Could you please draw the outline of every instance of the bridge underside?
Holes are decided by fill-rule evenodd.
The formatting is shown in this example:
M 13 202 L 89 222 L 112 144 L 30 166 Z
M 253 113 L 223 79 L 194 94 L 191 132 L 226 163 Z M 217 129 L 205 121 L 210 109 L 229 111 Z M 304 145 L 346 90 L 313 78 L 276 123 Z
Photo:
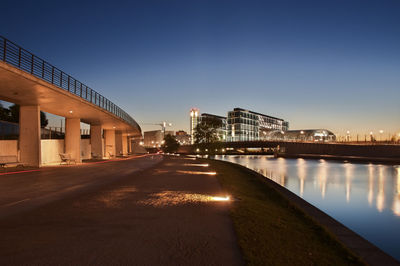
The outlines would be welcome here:
M 65 117 L 66 121 L 65 144 L 64 151 L 79 163 L 80 161 L 80 121 L 91 125 L 91 142 L 92 154 L 96 154 L 96 157 L 112 157 L 127 154 L 130 149 L 130 138 L 138 136 L 141 136 L 141 130 L 139 126 L 130 124 L 112 113 L 71 93 L 12 66 L 0 61 L 0 99 L 20 105 L 20 135 L 19 139 L 20 157 L 20 161 L 26 165 L 41 166 L 40 127 L 40 111 L 43 111 Z M 104 140 L 105 144 L 103 148 L 102 133 L 104 129 Z
M 40 110 L 67 118 L 78 118 L 83 122 L 92 125 L 102 125 L 102 129 L 116 129 L 133 136 L 141 136 L 140 129 L 127 124 L 123 120 L 109 112 L 93 104 L 88 102 L 81 98 L 25 72 L 0 61 L 0 99 L 21 105 L 30 106 L 40 106 Z

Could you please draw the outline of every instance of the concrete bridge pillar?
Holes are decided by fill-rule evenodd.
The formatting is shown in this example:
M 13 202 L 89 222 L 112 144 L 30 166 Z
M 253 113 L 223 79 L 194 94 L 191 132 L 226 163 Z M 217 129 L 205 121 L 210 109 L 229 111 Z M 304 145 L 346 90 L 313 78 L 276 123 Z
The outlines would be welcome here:
M 41 140 L 40 117 L 40 106 L 20 106 L 19 133 L 19 139 L 20 159 L 21 163 L 32 166 L 40 167 L 41 163 Z
M 80 129 L 80 119 L 78 118 L 66 118 L 65 121 L 65 153 L 70 154 L 71 158 L 76 160 L 76 162 L 81 162 L 80 151 L 81 134 Z
M 127 155 L 128 153 L 128 142 L 129 136 L 122 136 L 122 151 L 123 155 Z
M 113 129 L 111 130 L 104 130 L 105 146 L 105 157 L 110 158 L 111 158 L 116 156 L 116 148 L 115 134 L 115 130 Z
M 116 154 L 118 155 L 122 155 L 123 153 L 123 136 L 121 131 L 116 131 L 115 136 L 115 140 Z
M 132 138 L 128 136 L 128 154 L 132 154 Z
M 90 129 L 91 145 L 91 150 L 92 156 L 99 157 L 97 158 L 102 158 L 104 153 L 103 152 L 103 147 L 102 142 L 103 144 L 102 137 L 102 126 L 100 125 L 90 125 Z

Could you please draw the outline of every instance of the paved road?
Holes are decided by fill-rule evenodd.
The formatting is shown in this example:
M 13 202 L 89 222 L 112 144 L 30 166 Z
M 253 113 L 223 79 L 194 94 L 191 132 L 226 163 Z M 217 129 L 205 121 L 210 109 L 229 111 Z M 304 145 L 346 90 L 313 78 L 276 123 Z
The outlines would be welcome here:
M 119 178 L 125 177 L 153 166 L 163 159 L 160 155 L 147 155 L 143 156 L 134 156 L 127 160 L 107 161 L 106 162 L 58 167 L 42 168 L 36 171 L 30 172 L 7 175 L 0 175 L 0 218 L 23 211 L 25 211 L 46 203 L 68 196 L 73 196 L 84 191 L 86 191 L 110 182 L 114 182 Z
M 177 157 L 166 157 L 163 161 L 161 156 L 138 159 L 87 166 L 72 167 L 68 169 L 46 169 L 38 173 L 14 175 L 16 180 L 10 182 L 10 176 L 6 178 L 7 182 L 0 177 L 0 190 L 10 195 L 9 199 L 5 196 L 1 196 L 2 208 L 0 212 L 8 214 L 0 219 L 0 265 L 20 264 L 49 265 L 221 265 L 238 265 L 243 264 L 229 215 L 230 201 L 221 201 L 213 196 L 225 196 L 210 168 L 198 164 L 193 160 Z M 57 197 L 48 198 L 40 206 L 31 203 L 30 209 L 19 207 L 28 203 L 22 202 L 10 206 L 19 210 L 19 213 L 10 214 L 10 208 L 3 205 L 23 199 L 19 193 L 27 193 L 26 197 L 35 200 L 46 192 L 57 193 Z M 18 192 L 12 192 L 15 185 L 19 185 Z M 57 190 L 66 191 L 58 195 Z M 148 170 L 138 171 L 146 166 Z M 68 178 L 75 181 L 67 182 Z

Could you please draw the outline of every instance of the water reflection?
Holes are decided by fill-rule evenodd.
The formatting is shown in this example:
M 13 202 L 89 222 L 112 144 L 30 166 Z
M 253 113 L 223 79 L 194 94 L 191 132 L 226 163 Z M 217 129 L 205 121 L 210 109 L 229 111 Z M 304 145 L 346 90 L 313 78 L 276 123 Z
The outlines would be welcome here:
M 328 167 L 326 162 L 324 161 L 326 160 L 320 160 L 320 162 L 318 170 L 318 181 L 321 193 L 322 198 L 326 198 L 325 197 L 327 182 L 327 173 Z
M 379 167 L 378 184 L 378 192 L 376 202 L 376 206 L 379 212 L 382 212 L 385 206 L 385 201 L 384 186 L 385 176 L 384 178 L 383 170 L 384 170 L 382 166 Z
M 304 189 L 304 184 L 306 177 L 307 169 L 307 165 L 304 159 L 300 158 L 297 161 L 297 173 L 300 183 L 300 196 L 303 197 Z
M 372 164 L 369 164 L 368 169 L 369 176 L 368 183 L 368 202 L 370 206 L 372 206 L 374 194 L 374 175 L 374 168 Z
M 397 171 L 396 182 L 395 191 L 393 201 L 393 205 L 392 209 L 395 215 L 400 216 L 400 168 L 398 167 L 397 166 L 396 173 Z
M 400 191 L 400 166 L 365 164 L 319 160 L 289 159 L 280 158 L 276 159 L 271 156 L 216 156 L 216 158 L 240 164 L 254 170 L 290 190 L 360 234 L 396 258 L 400 260 L 400 247 L 397 243 L 400 238 Z

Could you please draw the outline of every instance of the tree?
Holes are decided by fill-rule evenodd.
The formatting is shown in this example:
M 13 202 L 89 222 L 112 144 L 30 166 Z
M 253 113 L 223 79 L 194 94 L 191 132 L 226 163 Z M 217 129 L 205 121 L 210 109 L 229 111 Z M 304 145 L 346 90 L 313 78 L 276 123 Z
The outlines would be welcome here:
M 162 146 L 162 150 L 167 153 L 173 153 L 177 151 L 180 145 L 176 139 L 175 136 L 169 134 L 164 137 L 164 143 Z
M 7 121 L 8 121 L 10 114 L 10 113 L 9 109 L 3 107 L 1 103 L 0 104 L 0 120 Z
M 9 107 L 9 120 L 6 121 L 12 122 L 19 123 L 19 120 L 20 106 L 16 104 L 13 104 L 13 105 Z M 40 123 L 42 128 L 46 127 L 48 124 L 48 120 L 45 113 L 42 111 L 40 111 Z
M 204 152 L 209 154 L 213 154 L 222 147 L 222 143 L 219 141 L 218 130 L 222 127 L 222 122 L 220 119 L 212 117 L 206 117 L 201 119 L 203 120 L 197 125 L 194 136 L 195 140 L 196 148 L 200 149 L 202 154 Z
M 211 143 L 215 142 L 219 140 L 218 135 L 218 130 L 222 125 L 222 121 L 219 119 L 212 117 L 206 117 L 202 119 L 202 121 L 196 127 L 194 136 L 196 145 L 197 144 L 204 143 Z

